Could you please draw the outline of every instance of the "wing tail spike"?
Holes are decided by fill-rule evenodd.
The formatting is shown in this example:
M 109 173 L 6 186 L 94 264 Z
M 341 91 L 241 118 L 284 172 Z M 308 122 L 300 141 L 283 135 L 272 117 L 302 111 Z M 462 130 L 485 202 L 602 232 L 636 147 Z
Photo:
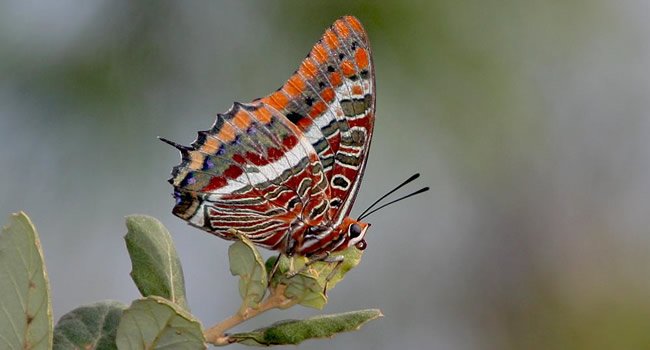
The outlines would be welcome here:
M 183 152 L 188 152 L 192 150 L 192 148 L 187 146 L 182 145 L 175 142 L 159 136 L 158 139 L 165 143 L 166 143 L 174 147 L 180 151 Z

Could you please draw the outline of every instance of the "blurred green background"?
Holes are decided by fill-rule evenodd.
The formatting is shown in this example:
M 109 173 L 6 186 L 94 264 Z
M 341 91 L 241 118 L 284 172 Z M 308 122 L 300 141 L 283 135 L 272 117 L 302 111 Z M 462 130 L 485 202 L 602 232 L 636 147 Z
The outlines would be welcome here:
M 51 280 L 55 319 L 80 304 L 108 298 L 129 302 L 139 294 L 128 277 L 130 266 L 123 240 L 125 214 L 144 213 L 158 217 L 171 229 L 185 268 L 190 306 L 207 327 L 235 311 L 239 301 L 236 285 L 227 268 L 227 242 L 195 230 L 170 214 L 173 203 L 167 177 L 179 154 L 156 139 L 159 134 L 187 145 L 235 100 L 246 101 L 269 93 L 282 84 L 326 28 L 342 14 L 356 15 L 367 28 L 373 47 L 377 79 L 377 119 L 372 150 L 364 182 L 353 213 L 358 213 L 386 190 L 417 170 L 432 191 L 370 217 L 372 224 L 365 261 L 333 291 L 325 313 L 379 306 L 387 316 L 356 333 L 344 334 L 332 340 L 306 342 L 303 348 L 419 349 L 650 349 L 650 69 L 650 3 L 641 0 L 607 1 L 303 1 L 64 1 L 1 1 L 0 12 L 0 214 L 26 209 L 40 230 Z M 277 320 L 317 314 L 313 309 L 272 312 L 237 329 L 245 330 Z

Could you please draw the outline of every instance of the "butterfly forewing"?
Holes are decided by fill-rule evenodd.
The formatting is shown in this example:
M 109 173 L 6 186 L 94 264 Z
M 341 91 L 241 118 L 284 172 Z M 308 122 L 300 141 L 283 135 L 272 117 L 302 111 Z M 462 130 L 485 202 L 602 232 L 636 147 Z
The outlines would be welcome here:
M 227 239 L 232 239 L 228 229 L 234 228 L 246 234 L 252 241 L 261 246 L 286 252 L 307 226 L 336 226 L 348 213 L 357 191 L 365 165 L 374 122 L 374 76 L 367 35 L 355 17 L 342 17 L 329 28 L 285 84 L 269 96 L 246 103 L 235 103 L 228 112 L 218 115 L 212 129 L 201 132 L 190 148 L 174 144 L 182 153 L 182 163 L 174 168 L 170 181 L 175 187 L 176 206 L 172 212 L 193 225 Z
M 324 34 L 301 64 L 299 68 L 282 88 L 261 100 L 278 109 L 305 134 L 319 156 L 330 186 L 328 220 L 336 226 L 349 212 L 359 188 L 366 162 L 374 125 L 375 95 L 375 82 L 368 37 L 360 22 L 354 17 L 346 16 L 336 21 Z

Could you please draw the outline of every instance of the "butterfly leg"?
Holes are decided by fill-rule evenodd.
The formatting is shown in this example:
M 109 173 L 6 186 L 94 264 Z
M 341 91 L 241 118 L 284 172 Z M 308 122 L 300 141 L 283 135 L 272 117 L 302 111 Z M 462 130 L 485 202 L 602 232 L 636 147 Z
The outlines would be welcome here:
M 282 258 L 283 253 L 279 253 L 277 256 L 272 268 L 268 275 L 268 283 L 270 284 L 273 277 L 277 271 L 279 267 L 281 256 Z
M 333 256 L 328 252 L 320 256 L 315 257 L 306 262 L 304 266 L 300 269 L 296 271 L 290 270 L 294 273 L 289 277 L 292 277 L 301 272 L 303 272 L 309 268 L 309 266 L 317 262 L 324 262 L 330 264 L 334 264 L 334 266 L 330 272 L 325 279 L 325 283 L 323 291 L 324 294 L 327 295 L 328 284 L 333 277 L 340 271 L 341 265 L 344 261 L 344 257 L 339 255 L 337 256 Z
M 327 294 L 328 285 L 330 281 L 339 271 L 344 260 L 344 256 L 337 256 L 332 259 L 326 262 L 334 263 L 335 265 L 331 272 L 328 275 L 325 280 L 325 284 L 323 292 L 324 295 L 328 295 Z
M 311 265 L 317 262 L 324 261 L 326 261 L 330 256 L 330 254 L 331 253 L 327 252 L 320 255 L 319 255 L 314 256 L 309 260 L 299 269 L 294 269 L 293 263 L 293 259 L 291 259 L 291 265 L 289 270 L 286 275 L 287 278 L 291 278 L 298 274 L 306 271 L 309 267 Z

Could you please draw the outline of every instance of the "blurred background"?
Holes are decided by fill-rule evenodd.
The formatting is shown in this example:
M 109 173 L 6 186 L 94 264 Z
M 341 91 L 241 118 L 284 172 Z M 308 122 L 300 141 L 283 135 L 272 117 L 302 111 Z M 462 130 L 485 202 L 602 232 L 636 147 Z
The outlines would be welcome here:
M 179 162 L 177 151 L 155 139 L 160 135 L 187 145 L 235 100 L 245 102 L 273 91 L 287 79 L 327 26 L 343 14 L 356 15 L 367 28 L 373 47 L 377 79 L 377 118 L 373 146 L 362 188 L 354 210 L 356 214 L 395 184 L 418 170 L 432 191 L 370 217 L 373 225 L 363 263 L 331 293 L 325 314 L 378 306 L 387 316 L 357 332 L 302 344 L 307 349 L 353 348 L 369 349 L 650 349 L 650 56 L 650 3 L 641 0 L 485 1 L 235 1 L 203 2 L 157 1 L 2 1 L 0 11 L 0 211 L 4 219 L 12 211 L 25 210 L 39 228 L 51 281 L 55 319 L 78 305 L 109 298 L 128 303 L 139 295 L 129 276 L 130 264 L 123 240 L 125 214 L 142 213 L 157 217 L 171 230 L 184 266 L 190 306 L 207 327 L 235 312 L 239 302 L 236 281 L 227 270 L 227 242 L 191 228 L 171 214 L 169 170 Z M 273 311 L 236 329 L 247 330 L 281 319 L 306 317 L 320 312 L 298 307 L 287 311 Z

